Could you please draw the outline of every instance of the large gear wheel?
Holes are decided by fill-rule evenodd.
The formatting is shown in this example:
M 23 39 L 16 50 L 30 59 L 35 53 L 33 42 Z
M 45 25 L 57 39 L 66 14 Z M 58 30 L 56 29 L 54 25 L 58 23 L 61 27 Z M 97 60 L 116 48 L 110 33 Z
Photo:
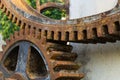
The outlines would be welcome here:
M 68 41 L 72 42 L 87 43 L 100 43 L 111 42 L 115 42 L 115 41 L 120 39 L 119 36 L 120 36 L 119 32 L 120 32 L 120 12 L 120 0 L 119 1 L 117 6 L 113 9 L 107 12 L 106 12 L 96 15 L 83 18 L 74 20 L 66 20 L 64 21 L 60 20 L 56 20 L 50 19 L 44 16 L 37 11 L 32 8 L 23 0 L 0 0 L 0 7 L 3 12 L 6 13 L 6 14 L 12 22 L 16 23 L 16 25 L 18 25 L 22 28 L 28 28 L 32 26 L 34 26 L 40 29 L 41 30 L 41 34 L 44 35 L 44 33 L 46 33 L 46 37 L 48 40 L 57 41 L 62 41 L 66 42 Z M 47 7 L 46 5 L 45 8 Z
M 80 73 L 76 72 L 79 68 L 79 66 L 74 62 L 77 56 L 77 54 L 71 52 L 72 48 L 70 45 L 63 44 L 65 43 L 69 41 L 69 42 L 90 43 L 96 43 L 115 42 L 116 40 L 120 40 L 120 0 L 119 1 L 117 6 L 113 9 L 107 12 L 102 13 L 97 15 L 86 17 L 81 19 L 71 20 L 67 20 L 63 21 L 59 20 L 53 20 L 46 17 L 41 14 L 37 11 L 32 8 L 23 0 L 0 0 L 0 8 L 8 17 L 12 22 L 19 26 L 21 30 L 19 32 L 15 32 L 15 34 L 11 36 L 10 40 L 6 41 L 7 45 L 3 47 L 3 52 L 0 53 L 0 58 L 1 62 L 0 69 L 1 70 L 0 75 L 0 79 L 5 80 L 3 79 L 30 80 L 61 80 L 79 80 L 83 78 L 83 74 L 78 74 Z M 49 4 L 50 5 L 44 6 L 43 4 L 42 9 L 43 10 L 53 6 Z M 52 7 L 57 7 L 62 8 L 56 4 Z M 59 44 L 51 43 L 55 42 Z
M 7 46 L 3 46 L 3 52 L 0 53 L 1 59 L 0 57 L 1 62 L 0 69 L 3 74 L 3 76 L 1 76 L 1 80 L 2 78 L 6 79 L 27 80 L 80 80 L 82 77 L 83 79 L 83 74 L 80 74 L 76 71 L 79 69 L 79 65 L 74 62 L 77 57 L 77 54 L 71 52 L 72 48 L 72 46 L 63 44 L 59 44 L 47 42 L 45 38 L 39 38 L 39 35 L 33 34 L 34 31 L 32 30 L 29 31 L 21 29 L 20 31 L 16 32 L 15 33 L 15 34 L 11 36 L 9 40 L 6 41 Z

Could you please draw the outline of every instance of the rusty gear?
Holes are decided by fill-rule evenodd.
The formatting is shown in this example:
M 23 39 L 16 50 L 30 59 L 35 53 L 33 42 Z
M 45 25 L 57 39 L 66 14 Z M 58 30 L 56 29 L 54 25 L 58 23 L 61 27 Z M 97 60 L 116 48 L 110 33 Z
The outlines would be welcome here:
M 7 45 L 3 47 L 3 52 L 0 53 L 1 64 L 0 67 L 1 70 L 0 75 L 0 79 L 4 79 L 9 80 L 13 79 L 14 80 L 18 79 L 22 80 L 33 79 L 48 79 L 46 78 L 53 80 L 80 80 L 83 76 L 83 74 L 79 74 L 77 71 L 79 67 L 74 61 L 76 59 L 77 55 L 77 54 L 71 52 L 72 48 L 71 46 L 63 44 L 56 44 L 51 42 L 62 43 L 66 43 L 67 41 L 71 42 L 88 43 L 97 43 L 114 42 L 120 39 L 120 33 L 119 35 L 120 29 L 120 18 L 119 20 L 120 12 L 120 5 L 119 7 L 120 0 L 119 1 L 118 6 L 117 6 L 113 9 L 110 11 L 93 16 L 83 18 L 75 20 L 67 20 L 63 21 L 59 20 L 53 20 L 46 17 L 41 14 L 33 9 L 23 0 L 0 0 L 0 8 L 8 17 L 12 22 L 16 23 L 16 25 L 20 26 L 21 30 L 19 32 L 15 32 L 15 34 L 11 36 L 10 40 L 6 41 Z M 23 51 L 20 55 L 23 56 L 24 54 L 22 53 L 26 52 L 29 54 L 26 54 L 28 58 L 22 58 L 24 57 L 21 58 L 26 60 L 22 61 L 20 56 L 18 56 L 19 51 L 20 48 L 22 52 Z M 61 7 L 56 4 L 52 6 L 51 3 L 50 4 L 46 6 L 42 5 L 42 10 L 51 7 Z M 21 66 L 20 63 L 21 62 L 27 65 L 25 65 Z M 42 71 L 46 72 L 45 73 L 41 75 Z M 25 48 L 23 47 L 27 47 L 27 51 Z M 23 69 L 20 67 L 24 67 Z M 42 67 L 39 66 L 42 65 Z M 38 54 L 41 53 L 43 54 Z M 45 57 L 40 57 L 43 56 Z
M 46 39 L 37 37 L 40 35 L 33 35 L 32 32 L 33 30 L 28 31 L 23 29 L 18 32 L 15 32 L 15 34 L 11 36 L 10 40 L 8 40 L 6 41 L 7 45 L 5 46 L 3 46 L 3 52 L 0 53 L 1 57 L 1 65 L 2 69 L 1 72 L 4 69 L 4 77 L 10 79 L 29 80 L 27 79 L 40 80 L 47 80 L 45 79 L 52 80 L 66 80 L 70 79 L 75 80 L 81 80 L 79 79 L 83 78 L 83 74 L 78 74 L 80 73 L 76 72 L 79 68 L 79 65 L 78 65 L 74 62 L 77 57 L 77 54 L 71 52 L 73 46 L 67 45 L 52 43 L 47 42 Z M 6 73 L 8 76 L 5 75 Z
M 48 40 L 57 41 L 70 41 L 74 42 L 89 43 L 99 43 L 110 42 L 114 42 L 119 39 L 119 35 L 120 27 L 119 29 L 120 24 L 119 19 L 120 14 L 119 11 L 119 5 L 115 7 L 115 8 L 108 12 L 102 13 L 98 15 L 87 17 L 81 19 L 73 20 L 68 20 L 64 21 L 54 20 L 48 18 L 39 13 L 26 4 L 27 3 L 23 0 L 0 0 L 0 7 L 3 12 L 6 13 L 6 14 L 9 18 L 10 19 L 22 28 L 27 28 L 32 27 L 39 28 L 40 32 L 41 32 L 41 36 L 46 36 Z

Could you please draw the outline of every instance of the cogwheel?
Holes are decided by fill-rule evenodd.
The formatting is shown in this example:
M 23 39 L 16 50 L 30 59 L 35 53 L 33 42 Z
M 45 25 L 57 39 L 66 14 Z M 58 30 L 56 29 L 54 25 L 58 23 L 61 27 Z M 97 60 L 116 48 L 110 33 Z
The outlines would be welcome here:
M 3 46 L 3 52 L 0 53 L 1 67 L 0 69 L 3 73 L 5 79 L 27 80 L 80 80 L 84 75 L 77 72 L 78 68 L 79 70 L 79 65 L 78 65 L 74 62 L 77 57 L 77 54 L 71 52 L 72 48 L 72 46 L 63 44 L 59 44 L 48 42 L 45 37 L 40 38 L 38 34 L 34 34 L 34 30 L 27 30 L 21 29 L 20 31 L 13 33 L 15 34 L 11 36 L 9 40 L 6 41 L 6 45 Z
M 71 42 L 86 43 L 98 43 L 115 42 L 116 40 L 120 40 L 120 20 L 120 11 L 119 9 L 120 5 L 120 0 L 119 0 L 118 5 L 113 9 L 107 12 L 106 12 L 92 16 L 87 17 L 74 20 L 64 20 L 66 21 L 58 20 L 54 20 L 47 18 L 41 14 L 36 11 L 32 8 L 23 0 L 0 0 L 0 8 L 8 17 L 12 22 L 17 23 L 15 24 L 21 27 L 19 28 L 25 29 L 23 28 L 28 28 L 33 26 L 39 28 L 44 37 L 44 33 L 45 33 L 47 40 L 58 41 L 62 41 L 67 42 L 67 41 Z M 45 9 L 47 6 L 45 8 L 44 4 L 42 9 Z M 50 6 L 47 7 L 51 7 L 51 4 Z M 55 7 L 54 5 L 53 7 Z

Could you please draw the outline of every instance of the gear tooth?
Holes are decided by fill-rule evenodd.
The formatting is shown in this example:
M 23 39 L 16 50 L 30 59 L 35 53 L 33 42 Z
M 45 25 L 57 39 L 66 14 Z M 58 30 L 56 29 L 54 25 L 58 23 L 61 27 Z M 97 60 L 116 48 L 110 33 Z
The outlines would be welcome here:
M 98 28 L 99 32 L 98 37 L 100 38 L 104 38 L 105 34 L 104 36 L 104 31 L 102 27 L 100 27 Z
M 61 32 L 61 41 L 66 41 L 65 36 L 66 38 L 65 33 L 65 32 Z
M 76 41 L 77 40 L 77 36 L 73 33 L 75 32 L 72 32 L 68 35 L 70 35 L 69 39 L 71 40 L 69 41 Z
M 41 34 L 40 29 L 38 27 L 35 32 L 35 38 L 40 39 L 41 37 L 40 38 Z
M 72 80 L 70 79 L 75 80 L 79 80 L 84 77 L 82 76 L 83 74 L 76 73 L 74 72 L 78 70 L 80 66 L 74 62 L 77 57 L 77 54 L 75 53 L 71 53 L 72 49 L 72 46 L 68 45 L 57 44 L 49 43 L 47 44 L 48 48 L 48 52 L 51 60 L 51 63 L 53 67 L 53 69 L 55 73 L 59 73 L 58 75 L 56 74 L 57 78 L 56 76 L 55 80 L 70 80 L 68 79 Z M 71 75 L 74 74 L 76 75 Z M 69 50 L 66 50 L 67 49 Z
M 48 45 L 48 50 L 51 51 L 58 51 L 71 52 L 73 48 L 72 46 L 68 45 L 56 44 L 52 44 L 48 43 L 47 47 Z
M 21 29 L 19 33 L 20 37 L 21 36 L 25 35 L 25 30 L 23 29 Z
M 25 29 L 27 27 L 28 28 L 26 24 L 25 22 L 24 24 L 23 20 L 20 25 L 20 29 Z
M 13 16 L 12 22 L 15 23 L 17 22 L 17 17 L 15 16 Z
M 1 4 L 0 7 L 0 9 L 3 9 L 4 5 L 5 4 Z
M 6 7 L 3 5 L 2 5 L 1 9 L 5 14 L 6 11 Z
M 0 9 L 2 9 L 4 5 L 1 3 L 0 5 Z
M 51 31 L 48 31 L 47 39 L 52 40 L 53 40 L 53 35 Z
M 10 35 L 10 41 L 12 41 L 16 38 L 15 37 L 14 35 Z
M 54 69 L 55 71 L 66 70 L 78 70 L 79 69 L 79 65 L 76 64 L 76 63 L 68 61 L 56 61 L 54 62 L 53 63 Z
M 33 33 L 33 27 L 31 25 L 29 25 L 28 30 L 29 31 L 28 34 L 30 34 L 31 36 L 33 36 L 32 32 Z M 27 28 L 24 28 L 27 29 Z M 32 34 L 32 35 L 31 34 Z
M 41 38 L 44 37 L 45 37 L 45 33 L 44 30 L 41 30 Z
M 18 31 L 15 31 L 14 34 L 15 37 L 18 37 L 19 35 Z
M 65 61 L 75 61 L 76 57 L 77 59 L 77 54 L 75 53 L 70 53 L 59 51 L 54 51 L 50 52 L 50 55 L 51 59 Z
M 105 42 L 107 41 L 108 42 L 115 42 L 116 40 L 116 38 L 111 36 L 111 34 L 109 34 L 109 30 L 107 29 L 109 29 L 108 25 L 103 25 L 97 28 L 98 30 L 98 41 L 97 41 L 98 43 L 100 39 L 102 43 L 102 41 Z
M 8 8 L 4 7 L 3 12 L 6 13 L 7 9 Z
M 35 33 L 36 29 L 35 27 L 31 27 L 30 30 L 30 35 L 34 37 L 35 37 Z
M 62 35 L 60 31 L 54 31 L 54 40 L 58 41 L 62 41 L 61 40 Z
M 47 37 L 48 33 L 48 31 L 46 30 L 41 30 L 41 39 L 43 37 Z
M 19 26 L 20 26 L 22 22 L 20 21 L 22 20 L 17 20 L 16 25 Z
M 2 45 L 2 49 L 4 50 L 6 46 L 7 45 Z
M 7 10 L 6 12 L 6 16 L 9 16 L 10 15 L 10 11 Z
M 61 33 L 63 32 L 59 31 L 55 31 L 54 38 L 54 40 L 61 41 L 62 34 Z
M 83 36 L 83 35 L 82 31 L 79 31 L 78 34 L 79 34 L 78 39 L 78 41 L 80 41 L 84 39 Z
M 8 44 L 10 43 L 10 39 L 8 39 L 5 41 L 7 45 Z
M 36 35 L 36 27 L 33 27 L 32 34 L 33 32 L 33 37 L 37 36 Z
M 114 23 L 110 23 L 111 27 L 109 29 L 109 33 L 113 35 L 118 36 L 119 30 L 120 32 L 120 26 L 119 28 L 120 24 L 119 20 L 115 21 Z M 117 17 L 116 16 L 116 18 L 117 18 Z
M 90 29 L 86 31 L 88 32 L 86 33 L 90 33 L 91 34 L 87 34 L 87 38 L 90 40 L 95 40 L 93 39 L 97 37 L 95 35 L 94 37 L 93 31 L 94 30 Z M 97 32 L 96 31 L 96 33 L 97 33 Z
M 11 12 L 10 15 L 8 17 L 11 21 L 13 18 L 13 14 Z
M 25 28 L 25 35 L 29 35 L 30 33 L 30 27 L 29 29 L 27 25 Z
M 60 40 L 59 37 L 58 31 L 54 31 L 54 40 L 58 40 L 56 41 Z
M 83 78 L 84 76 L 84 74 L 74 73 L 73 71 L 72 73 L 61 71 L 63 72 L 60 72 L 56 73 L 55 80 L 79 80 Z

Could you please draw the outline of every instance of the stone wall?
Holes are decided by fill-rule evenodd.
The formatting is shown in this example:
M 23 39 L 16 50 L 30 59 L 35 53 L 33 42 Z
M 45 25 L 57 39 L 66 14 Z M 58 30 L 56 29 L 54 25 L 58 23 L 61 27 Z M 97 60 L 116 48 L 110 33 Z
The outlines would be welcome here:
M 80 65 L 80 61 L 82 64 L 82 68 L 79 70 L 84 73 L 85 73 L 85 78 L 82 80 L 120 80 L 120 76 L 119 78 L 120 74 L 120 43 L 119 41 L 115 43 L 99 44 L 80 44 L 70 43 L 72 44 L 74 48 L 73 47 L 73 52 L 77 52 L 79 56 L 76 62 L 78 62 Z

